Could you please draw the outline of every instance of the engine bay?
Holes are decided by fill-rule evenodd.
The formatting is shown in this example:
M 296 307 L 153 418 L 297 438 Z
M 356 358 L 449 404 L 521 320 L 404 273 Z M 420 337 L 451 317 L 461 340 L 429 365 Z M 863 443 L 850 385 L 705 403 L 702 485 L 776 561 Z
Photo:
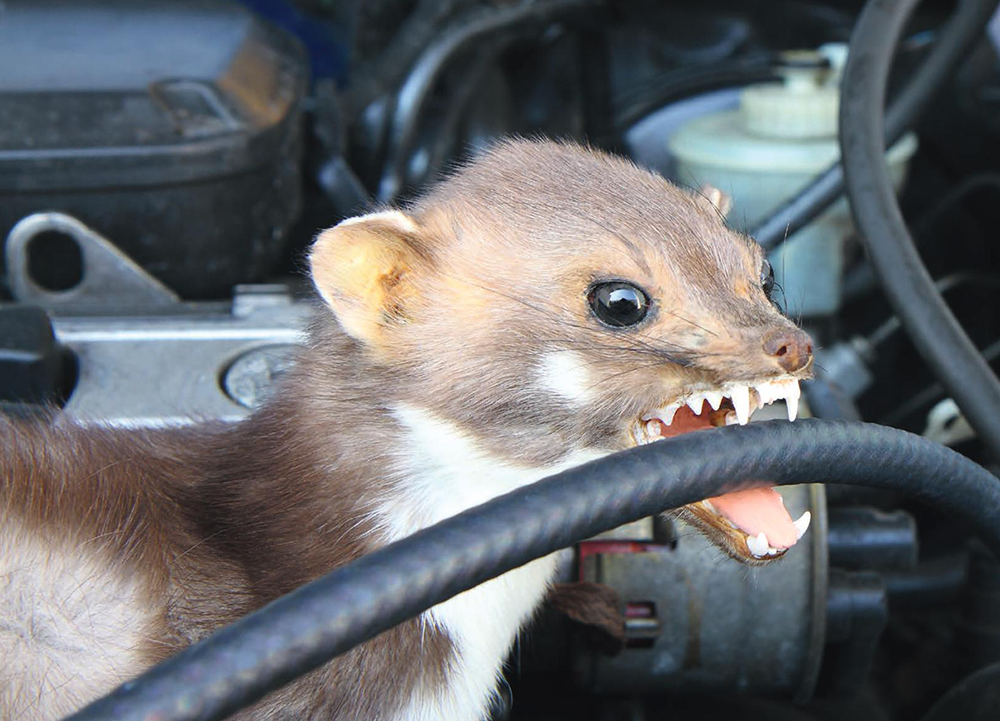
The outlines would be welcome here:
M 799 416 L 890 425 L 952 448 L 996 474 L 1000 468 L 978 421 L 914 340 L 841 190 L 821 212 L 778 223 L 779 215 L 841 156 L 838 119 L 850 79 L 850 42 L 862 2 L 805 0 L 665 4 L 639 0 L 374 0 L 118 1 L 7 0 L 0 9 L 0 282 L 0 414 L 130 428 L 163 428 L 203 421 L 238 423 L 260 405 L 302 341 L 316 302 L 301 272 L 306 251 L 319 230 L 365 211 L 405 202 L 501 136 L 569 138 L 626 156 L 687 188 L 714 186 L 730 197 L 729 227 L 757 238 L 768 252 L 777 305 L 815 340 L 816 378 L 803 383 L 802 403 L 786 388 L 762 405 L 754 421 Z M 728 558 L 681 520 L 659 514 L 590 538 L 560 552 L 559 584 L 510 659 L 491 721 L 754 719 L 891 721 L 996 718 L 1000 710 L 1000 564 L 961 520 L 893 491 L 803 480 L 779 490 L 792 518 L 811 517 L 810 531 L 777 562 L 756 568 Z M 940 86 L 922 88 L 921 111 L 887 116 L 885 170 L 928 276 L 987 364 L 1000 357 L 998 253 L 989 245 L 1000 186 L 1000 27 L 993 2 L 921 2 L 904 30 L 888 78 L 889 107 L 910 93 L 923 66 L 966 16 L 985 18 Z M 724 399 L 704 394 L 697 405 L 744 414 L 731 389 Z

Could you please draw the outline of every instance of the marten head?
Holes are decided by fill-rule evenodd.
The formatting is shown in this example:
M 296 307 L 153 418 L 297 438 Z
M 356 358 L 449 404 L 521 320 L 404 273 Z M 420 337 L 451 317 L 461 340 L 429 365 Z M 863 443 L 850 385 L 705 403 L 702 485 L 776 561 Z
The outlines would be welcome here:
M 784 398 L 792 418 L 798 405 L 798 380 L 809 375 L 812 362 L 811 340 L 782 315 L 770 298 L 773 277 L 760 246 L 725 226 L 719 192 L 688 193 L 625 160 L 569 144 L 507 140 L 454 174 L 406 210 L 388 210 L 345 221 L 320 235 L 310 257 L 313 281 L 343 330 L 361 345 L 368 360 L 394 380 L 386 396 L 421 408 L 459 429 L 499 462 L 525 467 L 550 465 L 577 451 L 607 453 L 713 425 L 746 422 L 755 409 Z M 687 507 L 686 514 L 730 554 L 747 561 L 779 556 L 801 536 L 808 517 L 793 524 L 773 489 L 726 495 Z

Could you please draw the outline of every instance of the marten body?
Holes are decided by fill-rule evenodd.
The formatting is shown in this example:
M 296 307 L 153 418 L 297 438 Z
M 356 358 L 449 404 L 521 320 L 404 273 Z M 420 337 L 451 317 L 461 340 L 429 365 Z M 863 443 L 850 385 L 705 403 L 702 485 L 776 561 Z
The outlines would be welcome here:
M 0 718 L 57 719 L 242 615 L 354 558 L 472 506 L 567 467 L 643 442 L 678 431 L 706 426 L 715 411 L 745 422 L 744 395 L 752 407 L 792 395 L 791 385 L 810 370 L 809 340 L 774 309 L 761 282 L 762 254 L 752 242 L 726 229 L 715 206 L 623 161 L 565 144 L 513 142 L 500 145 L 404 212 L 389 210 L 342 223 L 319 237 L 311 255 L 312 278 L 324 302 L 295 367 L 263 408 L 238 425 L 149 432 L 0 423 Z M 506 653 L 546 593 L 554 571 L 552 559 L 541 559 L 467 592 L 341 656 L 238 715 L 242 719 L 438 720 L 477 721 L 485 717 Z M 728 552 L 750 561 L 784 553 L 790 521 L 743 509 L 729 513 L 725 498 L 689 512 Z

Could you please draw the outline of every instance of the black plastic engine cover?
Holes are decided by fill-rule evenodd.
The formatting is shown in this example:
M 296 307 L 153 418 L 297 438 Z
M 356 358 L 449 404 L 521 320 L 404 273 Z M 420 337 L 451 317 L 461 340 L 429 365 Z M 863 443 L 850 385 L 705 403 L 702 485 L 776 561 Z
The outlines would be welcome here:
M 58 210 L 75 216 L 111 240 L 170 287 L 188 298 L 227 296 L 232 285 L 259 279 L 282 251 L 285 237 L 300 208 L 301 102 L 307 83 L 306 63 L 298 43 L 237 4 L 220 0 L 145 0 L 6 0 L 0 8 L 0 240 L 20 218 L 36 211 Z

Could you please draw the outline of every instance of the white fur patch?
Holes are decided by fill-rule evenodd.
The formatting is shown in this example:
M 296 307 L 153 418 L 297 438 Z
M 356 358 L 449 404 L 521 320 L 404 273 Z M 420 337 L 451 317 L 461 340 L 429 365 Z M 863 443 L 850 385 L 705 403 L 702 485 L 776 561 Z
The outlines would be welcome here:
M 555 569 L 554 555 L 531 562 L 438 605 L 421 616 L 421 622 L 436 624 L 443 628 L 454 642 L 459 659 L 444 688 L 419 688 L 398 721 L 482 721 L 495 690 L 502 666 L 519 630 L 530 618 L 544 596 Z M 405 429 L 395 446 L 399 449 L 398 467 L 402 473 L 400 493 L 384 501 L 379 509 L 388 541 L 393 541 L 522 486 L 603 455 L 595 452 L 576 452 L 557 466 L 546 468 L 514 467 L 491 457 L 457 427 L 417 408 L 399 405 L 393 412 Z
M 59 719 L 132 677 L 141 665 L 138 650 L 149 613 L 142 610 L 140 584 L 113 566 L 110 559 L 96 547 L 48 539 L 28 530 L 14 518 L 0 516 L 0 716 L 4 719 Z
M 577 405 L 583 405 L 591 399 L 593 383 L 581 357 L 577 353 L 570 351 L 548 352 L 541 357 L 539 365 L 539 382 L 542 387 L 554 393 L 564 400 Z

